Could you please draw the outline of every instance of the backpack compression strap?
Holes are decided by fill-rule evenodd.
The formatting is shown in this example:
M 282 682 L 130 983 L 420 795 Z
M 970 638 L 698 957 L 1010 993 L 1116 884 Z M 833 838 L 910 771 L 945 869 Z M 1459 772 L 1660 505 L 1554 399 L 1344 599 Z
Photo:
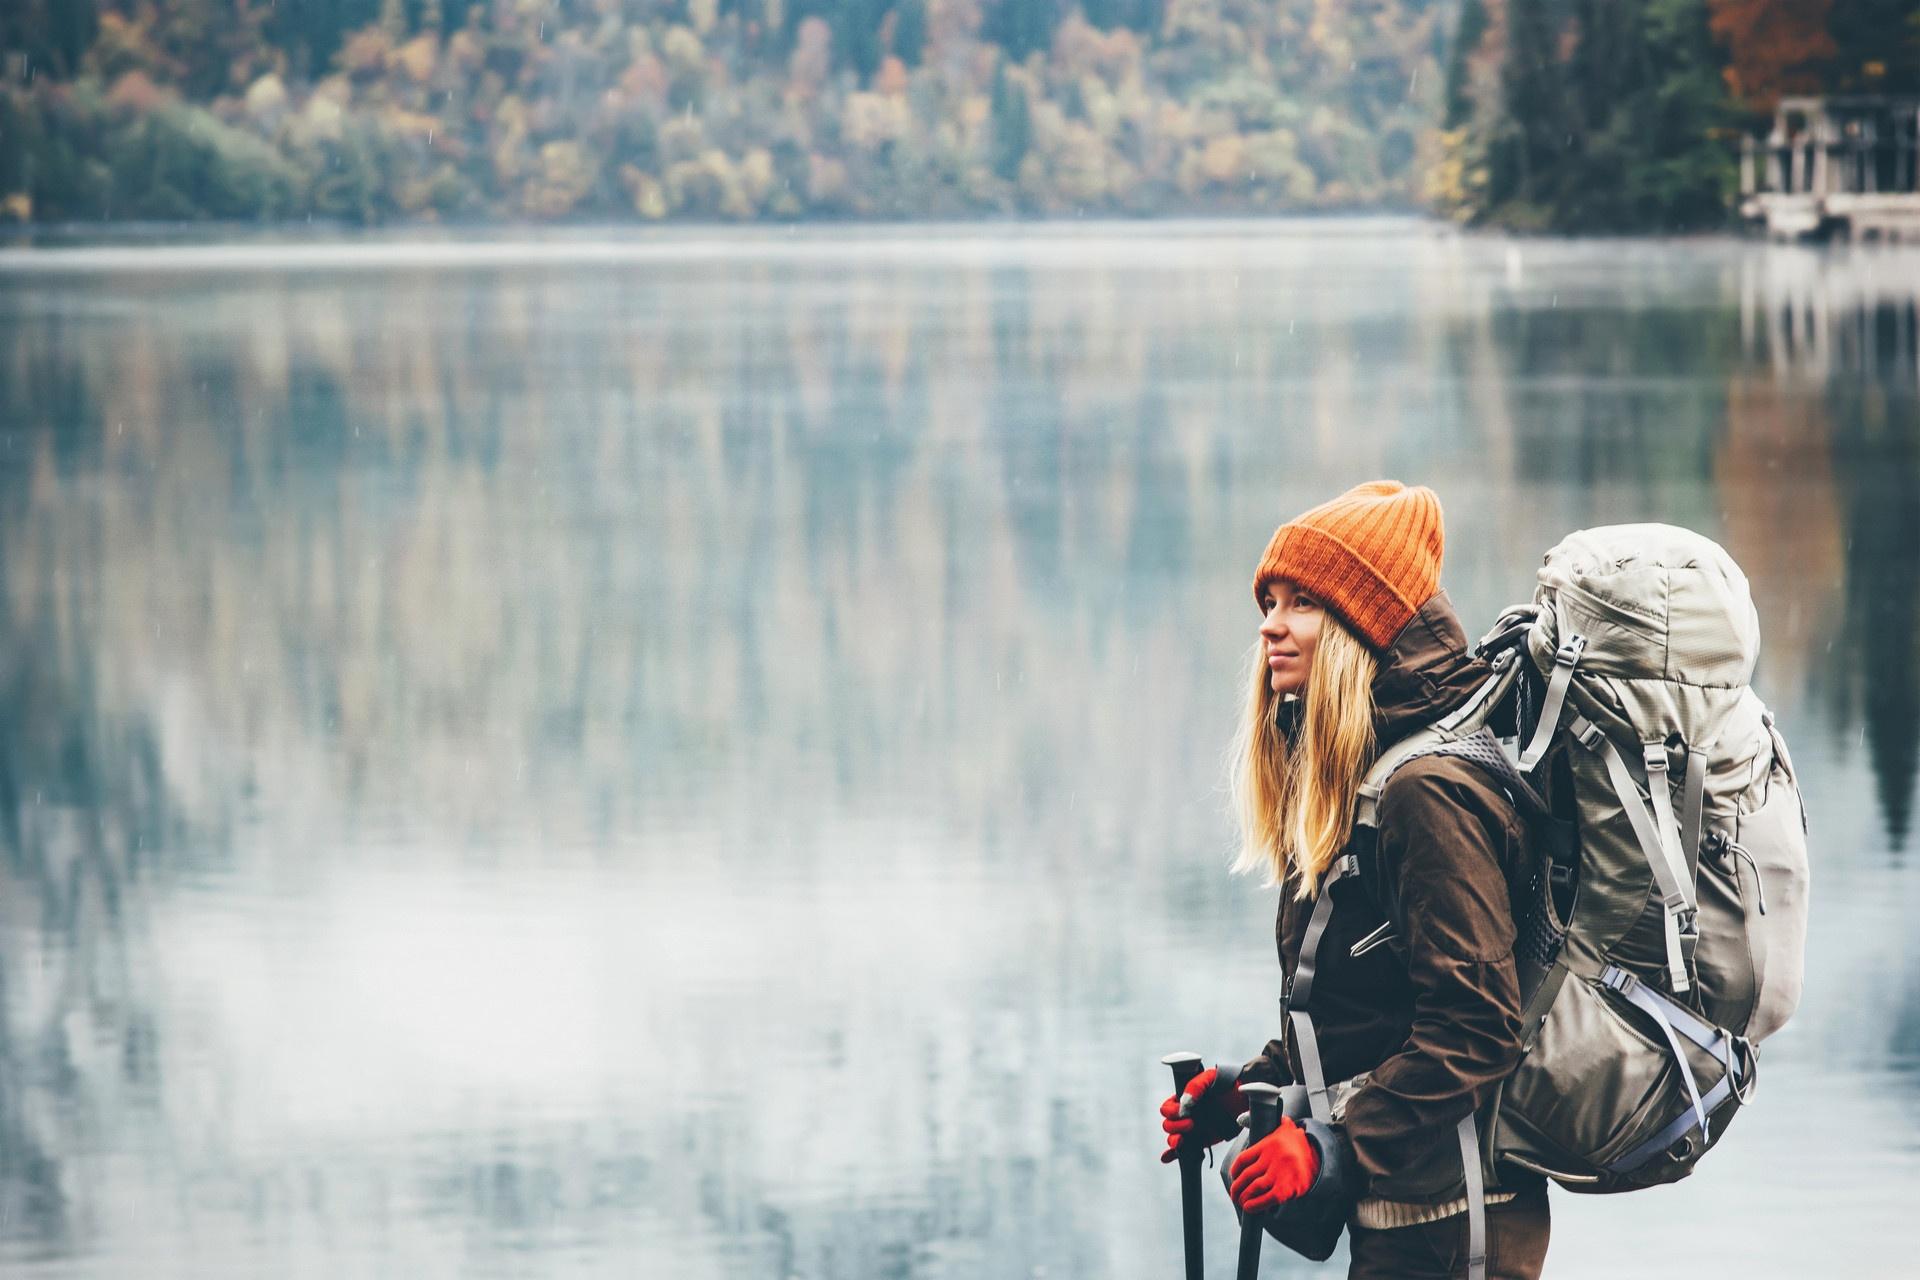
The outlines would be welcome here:
M 1597 727 L 1575 711 L 1566 728 L 1580 744 L 1601 757 L 1613 787 L 1658 884 L 1663 904 L 1669 987 L 1676 995 L 1690 989 L 1688 969 L 1698 941 L 1695 877 L 1701 833 L 1706 761 L 1704 752 L 1688 749 L 1681 817 L 1677 821 L 1673 812 L 1664 743 L 1645 743 L 1643 749 L 1650 815 L 1625 760 Z M 1531 774 L 1549 751 L 1568 707 L 1568 694 L 1588 639 L 1565 628 L 1561 618 L 1564 641 L 1556 652 L 1541 713 L 1529 740 L 1519 753 L 1517 764 L 1521 774 Z
M 1574 737 L 1587 750 L 1599 756 L 1658 886 L 1663 904 L 1669 989 L 1676 994 L 1689 990 L 1688 964 L 1698 940 L 1697 909 L 1691 860 L 1681 848 L 1681 834 L 1672 810 L 1666 751 L 1659 742 L 1645 744 L 1642 758 L 1647 777 L 1647 800 L 1643 801 L 1638 785 L 1621 753 L 1601 729 L 1577 715 L 1568 727 Z M 1698 767 L 1690 752 L 1684 804 L 1696 804 L 1695 796 L 1704 790 L 1704 755 Z M 1699 818 L 1690 816 L 1689 825 L 1698 831 Z M 1701 784 L 1693 780 L 1697 767 L 1701 772 Z
M 1553 670 L 1547 688 L 1545 701 L 1532 737 L 1520 753 L 1518 765 L 1522 773 L 1531 773 L 1545 755 L 1550 746 L 1566 703 L 1573 676 L 1587 643 L 1585 636 L 1569 633 L 1565 641 L 1555 653 Z
M 1668 1126 L 1612 1162 L 1609 1167 L 1618 1173 L 1633 1171 L 1688 1137 L 1697 1125 L 1702 1144 L 1709 1139 L 1708 1118 L 1732 1095 L 1745 1102 L 1755 1082 L 1755 1060 L 1751 1042 L 1704 1021 L 1690 1010 L 1643 983 L 1631 973 L 1613 964 L 1601 971 L 1602 984 L 1621 995 L 1658 1024 L 1669 1045 L 1674 1062 L 1688 1093 L 1691 1106 Z M 1715 1086 L 1702 1095 L 1680 1042 L 1684 1037 L 1722 1063 L 1726 1072 Z

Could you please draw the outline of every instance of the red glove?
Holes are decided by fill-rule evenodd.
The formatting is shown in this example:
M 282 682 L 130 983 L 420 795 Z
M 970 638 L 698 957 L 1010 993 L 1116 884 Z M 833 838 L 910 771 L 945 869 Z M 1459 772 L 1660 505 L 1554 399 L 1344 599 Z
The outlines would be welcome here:
M 1168 1150 L 1162 1153 L 1161 1162 L 1168 1163 L 1179 1157 L 1185 1143 L 1206 1147 L 1238 1132 L 1238 1117 L 1246 1108 L 1245 1099 L 1232 1077 L 1222 1081 L 1219 1068 L 1210 1067 L 1198 1073 L 1188 1082 L 1180 1096 L 1170 1096 L 1161 1104 L 1162 1126 L 1168 1135 Z
M 1243 1214 L 1259 1214 L 1300 1196 L 1310 1189 L 1319 1173 L 1321 1160 L 1313 1144 L 1291 1118 L 1283 1118 L 1278 1128 L 1270 1135 L 1245 1149 L 1230 1166 L 1232 1201 Z

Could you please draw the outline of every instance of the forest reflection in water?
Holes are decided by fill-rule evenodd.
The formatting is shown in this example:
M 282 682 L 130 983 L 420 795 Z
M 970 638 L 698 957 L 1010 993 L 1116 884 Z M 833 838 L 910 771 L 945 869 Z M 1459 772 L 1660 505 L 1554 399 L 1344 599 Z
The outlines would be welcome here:
M 1278 518 L 1377 473 L 1433 483 L 1448 507 L 1447 585 L 1471 629 L 1529 589 L 1538 554 L 1571 527 L 1644 518 L 1686 523 L 1722 540 L 1751 575 L 1766 633 L 1759 684 L 1794 743 L 1815 818 L 1817 904 L 1804 1012 L 1770 1048 L 1761 1102 L 1689 1184 L 1627 1200 L 1556 1202 L 1555 1274 L 1614 1274 L 1642 1263 L 1796 1275 L 1852 1249 L 1851 1274 L 1895 1274 L 1910 1257 L 1920 1141 L 1920 975 L 1911 833 L 1920 737 L 1920 257 L 1714 243 L 1511 244 L 1396 224 L 705 235 L 685 243 L 550 241 L 533 262 L 448 241 L 430 267 L 289 252 L 170 270 L 135 255 L 0 267 L 0 832 L 7 864 L 0 953 L 0 1259 L 29 1275 L 366 1273 L 1008 1276 L 1170 1274 L 1179 1250 L 1175 1184 L 1153 1160 L 1165 1050 L 1245 1057 L 1272 1032 L 1271 893 L 1227 877 L 1220 766 L 1253 625 L 1251 563 Z M 1209 1205 L 1216 1258 L 1232 1256 L 1224 1200 Z

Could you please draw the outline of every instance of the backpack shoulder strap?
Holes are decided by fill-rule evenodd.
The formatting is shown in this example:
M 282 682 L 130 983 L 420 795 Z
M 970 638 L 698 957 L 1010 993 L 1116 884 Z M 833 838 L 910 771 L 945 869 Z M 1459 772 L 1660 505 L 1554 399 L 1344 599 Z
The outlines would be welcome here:
M 1436 752 L 1454 740 L 1437 726 L 1427 726 L 1393 743 L 1379 756 L 1363 778 L 1356 797 L 1355 826 L 1376 830 L 1378 823 L 1378 803 L 1387 783 L 1402 765 L 1419 756 Z
M 1377 907 L 1392 917 L 1393 888 L 1379 854 L 1378 827 L 1379 802 L 1387 785 L 1402 766 L 1422 757 L 1440 755 L 1461 759 L 1492 775 L 1511 799 L 1530 830 L 1551 832 L 1554 827 L 1548 803 L 1517 769 L 1491 729 L 1484 727 L 1463 738 L 1453 738 L 1435 726 L 1419 730 L 1389 748 L 1370 770 L 1362 784 L 1356 806 L 1354 853 L 1356 861 L 1354 878 Z
M 1492 657 L 1492 672 L 1464 701 L 1440 718 L 1390 745 L 1375 761 L 1363 779 L 1356 800 L 1355 826 L 1369 829 L 1377 826 L 1378 800 L 1395 771 L 1413 759 L 1430 754 L 1457 754 L 1497 771 L 1504 785 L 1522 781 L 1492 734 L 1484 728 L 1492 712 L 1514 687 L 1521 668 L 1517 650 L 1509 644 Z

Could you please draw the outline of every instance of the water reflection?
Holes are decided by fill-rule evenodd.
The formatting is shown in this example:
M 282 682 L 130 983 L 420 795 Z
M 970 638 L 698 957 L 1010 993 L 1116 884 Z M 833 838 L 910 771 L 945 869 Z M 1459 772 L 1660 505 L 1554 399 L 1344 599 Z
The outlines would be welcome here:
M 1177 1265 L 1171 1185 L 1151 1159 L 1161 1051 L 1188 1042 L 1225 1056 L 1265 1039 L 1273 991 L 1264 894 L 1225 879 L 1218 765 L 1250 625 L 1249 564 L 1277 517 L 1371 473 L 1424 478 L 1449 504 L 1448 585 L 1471 623 L 1527 589 L 1536 556 L 1572 525 L 1647 517 L 1687 522 L 1723 539 L 1752 576 L 1767 628 L 1762 687 L 1794 739 L 1825 842 L 1808 1011 L 1770 1055 L 1770 1090 L 1820 1085 L 1839 1113 L 1914 1087 L 1920 989 L 1903 919 L 1920 711 L 1920 471 L 1910 259 L 1729 245 L 1518 246 L 1367 225 L 1312 237 L 1239 227 L 1028 238 L 879 234 L 866 256 L 839 240 L 740 237 L 585 263 L 219 265 L 185 279 L 129 265 L 0 276 L 0 816 L 9 880 L 0 956 L 0 1255 L 29 1274 L 128 1275 L 173 1256 L 184 1273 L 365 1269 L 741 1275 L 1144 1275 Z M 1757 1269 L 1803 1270 L 1763 1171 L 1789 1151 L 1858 1238 L 1898 1240 L 1906 1209 L 1854 1183 L 1868 1156 L 1910 1189 L 1919 1120 L 1835 1128 L 1762 1106 L 1700 1177 L 1657 1205 L 1559 1210 L 1566 1272 L 1615 1273 L 1624 1211 L 1649 1258 L 1706 1260 L 1679 1206 L 1741 1220 Z

